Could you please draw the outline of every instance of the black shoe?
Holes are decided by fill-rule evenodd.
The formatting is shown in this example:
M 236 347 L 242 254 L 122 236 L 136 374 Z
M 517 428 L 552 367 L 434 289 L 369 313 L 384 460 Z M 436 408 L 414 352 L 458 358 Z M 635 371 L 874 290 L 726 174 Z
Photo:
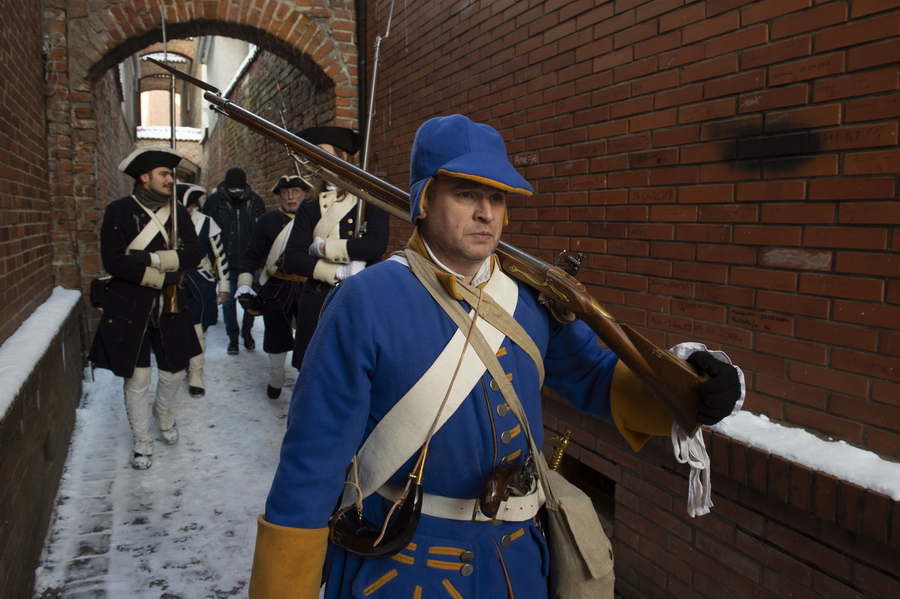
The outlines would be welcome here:
M 200 387 L 189 386 L 189 390 L 190 396 L 195 398 L 205 396 L 205 389 Z
M 242 334 L 244 341 L 244 343 L 246 350 L 255 350 L 256 344 L 255 346 L 255 341 L 250 332 L 247 332 Z
M 267 392 L 268 398 L 273 399 L 277 399 L 280 397 L 282 390 L 281 388 L 275 388 L 270 385 L 267 385 Z
M 230 355 L 237 355 L 239 352 L 239 347 L 238 340 L 234 339 L 229 342 L 229 344 L 226 352 Z

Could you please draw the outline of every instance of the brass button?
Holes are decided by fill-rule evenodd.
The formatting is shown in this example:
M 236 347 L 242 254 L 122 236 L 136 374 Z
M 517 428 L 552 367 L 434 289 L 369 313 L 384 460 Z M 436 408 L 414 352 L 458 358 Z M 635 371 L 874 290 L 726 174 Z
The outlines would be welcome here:
M 511 536 L 507 534 L 508 535 L 504 535 L 501 539 L 501 543 L 503 547 L 508 547 L 511 543 Z
M 350 219 L 347 219 L 348 224 L 352 224 L 353 223 L 353 219 L 352 218 L 348 218 Z
M 461 568 L 460 572 L 462 576 L 467 576 L 471 575 L 474 571 L 474 566 L 471 564 L 467 564 Z
M 466 551 L 460 556 L 460 560 L 465 563 L 473 562 L 474 558 L 474 553 L 470 551 Z
M 497 379 L 492 379 L 490 383 L 490 387 L 493 391 L 497 392 L 500 390 L 499 383 L 495 380 Z
M 501 442 L 504 444 L 508 444 L 511 440 L 511 435 L 509 431 L 504 431 L 501 435 Z
M 350 230 L 347 232 L 348 236 L 353 237 L 354 233 L 354 231 Z
M 505 417 L 505 415 L 509 412 L 509 408 L 508 404 L 504 403 L 497 406 L 496 410 L 499 416 L 501 417 Z
M 504 521 L 495 519 L 490 522 L 495 526 L 500 526 L 503 522 Z

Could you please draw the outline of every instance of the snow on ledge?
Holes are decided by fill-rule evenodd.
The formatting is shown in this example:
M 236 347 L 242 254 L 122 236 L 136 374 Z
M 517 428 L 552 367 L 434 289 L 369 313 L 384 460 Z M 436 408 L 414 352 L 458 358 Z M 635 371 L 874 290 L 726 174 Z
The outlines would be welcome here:
M 73 306 L 82 299 L 82 293 L 77 290 L 67 290 L 58 286 L 44 303 L 40 305 L 0 347 L 0 380 L 4 381 L 0 389 L 0 422 L 4 419 L 22 387 L 48 349 L 52 341 L 63 325 Z
M 167 140 L 171 139 L 171 128 L 168 126 L 138 126 L 136 133 L 138 139 L 154 139 Z M 175 127 L 176 140 L 181 141 L 201 141 L 204 132 L 200 128 L 182 127 Z
M 766 416 L 741 411 L 732 418 L 712 428 L 725 435 L 767 452 L 831 475 L 837 478 L 883 494 L 895 501 L 900 501 L 900 464 L 885 460 L 873 452 L 855 447 L 843 441 L 826 441 L 800 428 L 787 427 L 770 421 Z

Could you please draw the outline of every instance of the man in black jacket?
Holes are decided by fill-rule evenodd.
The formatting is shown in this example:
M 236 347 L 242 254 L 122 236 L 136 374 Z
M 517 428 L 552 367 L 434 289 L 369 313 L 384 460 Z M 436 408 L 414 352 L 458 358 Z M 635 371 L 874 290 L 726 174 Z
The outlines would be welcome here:
M 150 432 L 149 390 L 151 381 L 151 349 L 156 358 L 159 379 L 152 411 L 165 444 L 173 444 L 180 438 L 172 408 L 191 358 L 201 352 L 181 282 L 184 269 L 196 267 L 201 260 L 202 252 L 188 212 L 180 203 L 175 203 L 175 214 L 171 215 L 174 180 L 173 169 L 182 158 L 179 154 L 165 147 L 137 149 L 118 166 L 121 171 L 135 178 L 134 193 L 110 203 L 105 212 L 100 235 L 100 251 L 104 269 L 111 275 L 100 307 L 103 312 L 89 357 L 96 367 L 107 369 L 124 378 L 125 403 L 134 441 L 131 464 L 136 470 L 150 468 L 154 442 Z M 174 245 L 170 239 L 169 221 L 177 217 L 178 241 Z M 174 285 L 175 307 L 164 300 Z
M 217 186 L 216 191 L 209 195 L 202 209 L 203 213 L 213 218 L 222 230 L 221 237 L 228 263 L 236 266 L 241 264 L 257 220 L 266 210 L 263 200 L 247 185 L 245 171 L 237 166 L 227 170 L 224 181 Z M 247 350 L 255 350 L 255 342 L 251 333 L 255 316 L 245 311 L 241 326 L 238 326 L 235 292 L 240 268 L 235 268 L 230 271 L 231 291 L 230 297 L 223 305 L 223 317 L 229 339 L 228 354 L 235 355 L 239 353 L 238 336 L 242 337 Z

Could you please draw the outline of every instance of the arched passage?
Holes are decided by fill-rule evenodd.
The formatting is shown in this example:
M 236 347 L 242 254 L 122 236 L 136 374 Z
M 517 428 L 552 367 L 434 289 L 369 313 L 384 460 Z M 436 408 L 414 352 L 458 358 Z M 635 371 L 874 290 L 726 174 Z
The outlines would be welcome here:
M 115 165 L 128 153 L 115 142 L 122 136 L 110 134 L 123 127 L 97 102 L 121 96 L 121 83 L 113 67 L 146 47 L 162 42 L 163 13 L 168 40 L 201 36 L 222 36 L 246 40 L 280 60 L 283 73 L 293 73 L 292 81 L 304 81 L 314 92 L 315 102 L 320 105 L 324 94 L 326 110 L 295 116 L 296 126 L 308 122 L 303 119 L 327 118 L 330 123 L 357 128 L 358 122 L 355 31 L 355 14 L 352 2 L 341 0 L 328 1 L 325 6 L 301 1 L 289 4 L 275 0 L 263 0 L 241 6 L 202 0 L 154 3 L 143 0 L 107 0 L 101 9 L 93 2 L 89 11 L 82 2 L 67 0 L 59 7 L 45 11 L 44 29 L 49 42 L 47 68 L 47 117 L 49 168 L 55 251 L 54 273 L 57 284 L 86 291 L 90 279 L 100 274 L 98 231 L 105 203 L 130 191 Z M 284 150 L 265 143 L 252 147 L 265 164 L 265 154 Z M 248 100 L 269 102 L 264 89 L 248 91 Z

